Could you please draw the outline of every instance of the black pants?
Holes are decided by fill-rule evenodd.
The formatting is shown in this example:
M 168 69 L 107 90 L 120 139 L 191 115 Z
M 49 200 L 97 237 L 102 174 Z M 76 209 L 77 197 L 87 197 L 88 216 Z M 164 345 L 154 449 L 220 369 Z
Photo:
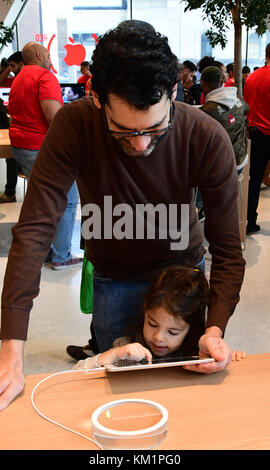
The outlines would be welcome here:
M 259 203 L 260 189 L 266 168 L 268 161 L 270 158 L 270 135 L 263 134 L 262 132 L 257 129 L 251 133 L 251 143 L 250 166 L 250 177 L 249 184 L 248 205 L 247 218 L 249 224 L 255 223 L 258 215 L 257 211 L 258 203 Z
M 18 170 L 18 166 L 16 160 L 13 158 L 9 158 L 7 159 L 6 160 L 7 180 L 7 182 L 5 188 L 5 192 L 8 197 L 14 196 L 16 191 L 17 180 Z

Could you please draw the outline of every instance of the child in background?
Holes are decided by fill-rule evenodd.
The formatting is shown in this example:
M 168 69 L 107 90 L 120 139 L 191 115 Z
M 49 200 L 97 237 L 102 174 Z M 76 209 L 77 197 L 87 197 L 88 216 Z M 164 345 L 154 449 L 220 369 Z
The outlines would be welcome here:
M 162 358 L 198 355 L 198 343 L 205 330 L 205 316 L 209 292 L 208 284 L 204 274 L 199 268 L 193 267 L 171 266 L 154 276 L 151 282 L 144 301 L 144 312 L 143 323 L 133 338 L 124 337 L 116 340 L 113 348 L 98 355 L 78 362 L 72 369 L 90 369 L 104 366 L 122 360 L 140 361 L 146 359 L 149 363 L 153 358 Z M 239 360 L 245 357 L 245 353 L 238 351 L 233 351 L 232 360 Z

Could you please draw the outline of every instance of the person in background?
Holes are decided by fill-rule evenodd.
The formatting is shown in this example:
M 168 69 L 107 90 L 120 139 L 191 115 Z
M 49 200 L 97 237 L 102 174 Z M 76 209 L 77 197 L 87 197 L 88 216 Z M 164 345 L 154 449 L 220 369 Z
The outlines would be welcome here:
M 9 62 L 8 64 L 8 59 L 5 57 L 1 59 L 0 66 L 0 76 L 1 74 L 4 70 L 4 68 L 5 70 L 7 66 L 8 68 Z
M 77 83 L 83 83 L 85 86 L 85 93 L 87 97 L 90 93 L 91 87 L 91 75 L 92 77 L 90 70 L 90 62 L 86 61 L 85 61 L 80 64 L 81 77 L 78 78 Z
M 223 87 L 223 75 L 221 70 L 216 67 L 206 67 L 201 76 L 201 86 L 204 93 L 206 103 L 200 109 L 222 124 L 229 136 L 233 146 L 238 173 L 240 173 L 248 161 L 247 146 L 247 119 L 248 107 L 247 103 L 241 101 L 237 96 L 237 87 Z
M 203 71 L 206 67 L 212 66 L 216 66 L 222 71 L 223 75 L 223 84 L 227 83 L 228 79 L 228 74 L 226 70 L 226 68 L 224 64 L 218 61 L 216 61 L 214 57 L 209 56 L 205 56 L 199 61 L 198 66 L 198 70 L 201 75 Z M 205 104 L 205 96 L 202 90 L 201 92 L 200 103 L 201 105 Z
M 178 66 L 178 80 L 174 87 L 172 99 L 173 99 L 180 102 L 184 102 L 184 91 L 181 82 L 181 74 L 184 68 L 183 63 L 182 65 L 179 61 Z
M 180 73 L 180 78 L 182 86 L 184 93 L 184 102 L 188 104 L 195 105 L 200 105 L 200 96 L 201 92 L 200 85 L 196 81 L 196 75 L 197 69 L 196 65 L 192 62 L 188 60 L 183 62 L 183 67 Z
M 14 158 L 7 158 L 6 161 L 6 175 L 7 181 L 5 187 L 5 191 L 0 194 L 0 203 L 16 202 L 16 191 L 18 172 L 19 168 L 17 163 Z M 11 87 L 14 79 L 22 69 L 24 65 L 23 59 L 21 51 L 17 51 L 9 57 L 5 68 L 0 74 L 0 84 L 2 83 L 1 87 Z M 13 71 L 14 77 L 7 77 L 4 82 L 1 79 L 5 77 L 8 72 L 8 74 Z M 9 120 L 5 120 L 5 127 L 1 128 L 9 128 Z
M 14 53 L 8 58 L 8 62 L 4 68 L 1 67 L 0 78 L 0 86 L 3 87 L 7 88 L 11 87 L 12 84 L 14 79 L 23 67 L 24 65 L 23 59 L 21 50 Z M 10 75 L 11 71 L 15 75 L 11 76 Z
M 229 77 L 226 83 L 224 83 L 224 86 L 227 87 L 235 86 L 234 81 L 234 64 L 232 63 L 228 64 L 227 63 L 226 70 L 227 72 Z
M 205 330 L 206 311 L 209 295 L 209 287 L 203 271 L 195 267 L 185 267 L 175 265 L 157 273 L 152 279 L 144 300 L 144 311 L 137 330 L 133 337 L 123 337 L 115 340 L 113 348 L 90 358 L 77 362 L 72 370 L 90 369 L 100 367 L 120 361 L 124 361 L 127 366 L 129 361 L 141 361 L 145 360 L 149 363 L 154 359 L 178 358 L 189 356 L 197 356 L 199 351 L 199 341 Z M 239 351 L 232 351 L 232 360 L 240 360 L 246 357 L 246 353 Z M 188 370 L 194 370 L 192 365 L 181 366 Z M 201 354 L 202 358 L 208 356 Z
M 222 71 L 223 79 L 223 87 L 226 84 L 229 78 L 226 67 L 222 62 L 214 60 L 213 66 L 217 67 L 218 68 Z
M 63 104 L 61 88 L 57 79 L 50 71 L 51 65 L 49 52 L 41 45 L 31 42 L 25 45 L 22 52 L 24 63 L 23 69 L 16 77 L 11 88 L 8 107 L 9 113 L 12 118 L 9 133 L 14 158 L 21 167 L 25 176 L 29 178 L 38 153 L 50 125 L 55 115 Z M 56 234 L 47 261 L 51 261 L 53 269 L 63 269 L 82 265 L 82 258 L 72 257 L 71 252 L 71 242 L 78 201 L 78 191 L 75 181 L 68 193 L 66 209 L 58 225 Z
M 201 74 L 204 69 L 205 68 L 209 66 L 214 65 L 214 61 L 215 61 L 214 57 L 210 56 L 203 56 L 205 57 L 201 58 L 197 65 L 198 69 L 198 73 L 199 72 L 201 76 Z M 202 106 L 205 102 L 205 98 L 204 94 L 201 89 L 200 103 Z M 200 196 L 198 196 L 199 198 L 198 204 L 200 205 Z
M 250 68 L 248 66 L 244 66 L 242 69 L 242 86 L 244 89 L 245 82 L 247 78 L 250 74 L 251 72 Z
M 203 71 L 206 67 L 213 66 L 219 67 L 222 72 L 223 76 L 223 82 L 226 83 L 228 79 L 228 75 L 227 74 L 225 65 L 223 63 L 216 61 L 214 57 L 210 56 L 205 56 L 199 61 L 198 66 L 198 70 L 201 75 Z M 198 212 L 198 216 L 201 223 L 205 220 L 205 215 L 203 205 L 203 203 L 200 191 L 196 189 L 196 205 Z M 200 84 L 201 89 L 200 102 L 201 106 L 205 104 L 205 94 L 203 93 L 201 85 Z
M 248 199 L 247 222 L 246 233 L 251 234 L 260 231 L 260 225 L 256 224 L 258 213 L 257 211 L 259 202 L 260 190 L 262 182 L 270 156 L 270 42 L 266 47 L 265 55 L 266 57 L 266 65 L 258 69 L 247 77 L 244 88 L 243 96 L 249 107 L 248 119 L 249 125 L 249 132 L 251 141 L 250 164 L 250 173 Z

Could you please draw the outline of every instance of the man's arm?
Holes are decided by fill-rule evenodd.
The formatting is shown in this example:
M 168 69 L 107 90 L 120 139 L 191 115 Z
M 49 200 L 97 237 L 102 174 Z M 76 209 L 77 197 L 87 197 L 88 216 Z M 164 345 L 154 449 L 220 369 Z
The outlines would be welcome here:
M 2 72 L 0 75 L 0 86 L 2 86 L 8 77 L 11 71 L 11 67 L 9 66 L 7 66 Z
M 205 219 L 204 234 L 209 244 L 209 251 L 212 256 L 210 275 L 210 292 L 205 333 L 199 340 L 199 352 L 201 356 L 209 355 L 216 359 L 215 363 L 204 364 L 207 367 L 198 367 L 190 369 L 198 372 L 211 373 L 222 369 L 231 362 L 231 351 L 223 339 L 227 323 L 239 300 L 239 294 L 243 280 L 245 264 L 243 257 L 239 232 L 239 221 L 237 205 L 238 195 L 238 182 L 234 152 L 229 136 L 219 123 L 209 120 L 205 113 L 200 113 L 201 117 L 198 121 L 200 126 L 194 126 L 194 147 L 192 138 L 191 151 L 198 152 L 195 135 L 200 144 L 201 163 L 199 169 L 195 174 L 193 185 L 199 187 L 202 196 L 205 213 Z M 211 128 L 210 139 L 207 127 Z
M 61 103 L 55 100 L 42 100 L 41 102 L 40 100 L 40 105 L 45 118 L 48 123 L 50 124 L 54 117 L 56 113 L 61 107 Z
M 2 310 L 1 331 L 2 347 L 0 353 L 0 410 L 5 408 L 22 390 L 24 386 L 24 381 L 22 370 L 23 345 L 27 338 L 28 321 L 34 298 L 38 295 L 41 269 L 42 263 L 46 256 L 55 233 L 57 225 L 65 209 L 67 199 L 66 195 L 74 180 L 79 177 L 81 155 L 79 151 L 81 138 L 81 124 L 78 118 L 68 117 L 63 106 L 52 121 L 39 153 L 37 157 L 29 180 L 28 189 L 20 215 L 19 221 L 13 229 L 13 240 L 9 255 L 4 281 L 1 306 Z M 27 271 L 17 267 L 26 263 L 27 258 Z
M 7 407 L 10 402 L 23 390 L 25 382 L 22 369 L 23 369 L 23 361 L 24 341 L 18 340 L 4 340 L 3 338 L 1 347 L 0 364 L 0 411 Z

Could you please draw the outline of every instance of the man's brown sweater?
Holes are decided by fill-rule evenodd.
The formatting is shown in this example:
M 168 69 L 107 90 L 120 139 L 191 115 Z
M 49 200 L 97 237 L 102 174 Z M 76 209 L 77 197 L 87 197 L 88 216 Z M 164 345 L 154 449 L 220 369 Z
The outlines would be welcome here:
M 2 296 L 2 315 L 1 338 L 26 339 L 29 315 L 34 297 L 38 295 L 41 269 L 67 201 L 66 195 L 74 180 L 77 180 L 86 226 L 94 236 L 86 240 L 86 254 L 97 272 L 105 276 L 126 281 L 148 279 L 156 271 L 169 264 L 197 264 L 204 254 L 202 229 L 197 217 L 194 199 L 194 188 L 199 187 L 203 200 L 206 217 L 205 232 L 212 258 L 210 281 L 211 292 L 208 313 L 207 327 L 215 325 L 224 331 L 228 320 L 238 301 L 244 273 L 244 263 L 240 241 L 237 205 L 238 185 L 234 154 L 229 137 L 221 125 L 200 111 L 182 103 L 175 103 L 173 127 L 162 139 L 149 157 L 132 157 L 123 152 L 120 145 L 107 131 L 103 111 L 96 108 L 90 97 L 64 106 L 57 114 L 49 129 L 34 165 L 19 220 L 13 230 L 13 240 L 6 271 Z M 184 249 L 172 249 L 175 233 L 182 227 L 188 222 L 188 246 Z M 160 232 L 160 206 L 167 213 L 168 223 L 164 225 L 164 216 Z M 189 217 L 181 221 L 182 204 L 188 204 Z M 141 209 L 146 207 L 155 209 L 150 219 Z M 177 227 L 174 218 L 170 216 L 170 208 L 177 208 Z M 142 219 L 145 231 L 142 237 Z M 169 230 L 174 225 L 175 230 Z

